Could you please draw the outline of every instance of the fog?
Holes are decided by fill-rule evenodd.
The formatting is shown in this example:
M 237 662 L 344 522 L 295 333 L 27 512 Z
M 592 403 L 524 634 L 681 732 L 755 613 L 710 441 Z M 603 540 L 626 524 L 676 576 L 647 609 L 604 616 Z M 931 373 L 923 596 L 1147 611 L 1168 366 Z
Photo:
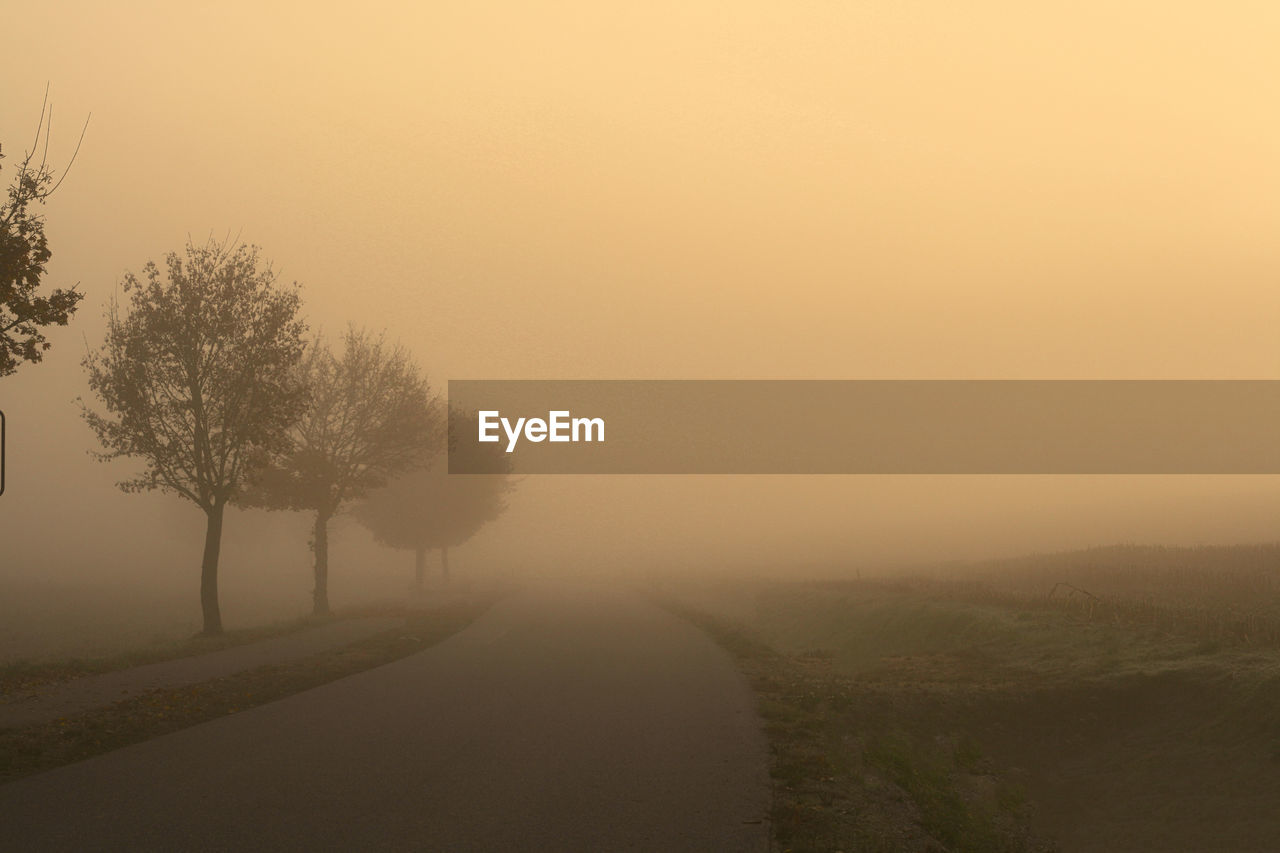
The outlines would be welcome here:
M 1208 16 L 1199 4 L 1091 3 L 1059 7 L 868 2 L 859 4 L 659 3 L 624 10 L 598 4 L 221 4 L 213 8 L 126 1 L 99 7 L 63 2 L 17 4 L 3 13 L 7 60 L 0 105 L 5 181 L 36 128 L 46 83 L 55 109 L 49 160 L 66 164 L 86 115 L 93 115 L 74 170 L 47 206 L 51 286 L 78 285 L 86 295 L 70 327 L 52 330 L 46 359 L 0 381 L 0 408 L 8 415 L 8 482 L 0 503 L 0 580 L 9 588 L 171 590 L 195 618 L 203 517 L 176 497 L 119 493 L 130 465 L 93 460 L 94 439 L 72 401 L 89 393 L 79 360 L 104 337 L 103 310 L 125 272 L 210 234 L 258 244 L 286 281 L 300 281 L 311 330 L 369 326 L 407 344 L 439 393 L 448 379 L 1277 378 L 1280 123 L 1274 105 L 1280 9 L 1239 3 Z M 1280 485 L 1274 477 L 541 476 L 521 480 L 505 515 L 456 553 L 459 579 L 561 575 L 630 579 L 668 573 L 799 575 L 820 564 L 826 573 L 1129 542 L 1191 545 L 1276 540 Z M 306 611 L 310 564 L 305 514 L 234 511 L 228 518 L 221 567 L 229 625 Z M 380 548 L 349 518 L 332 532 L 332 594 L 338 607 L 399 594 L 409 585 L 413 555 Z

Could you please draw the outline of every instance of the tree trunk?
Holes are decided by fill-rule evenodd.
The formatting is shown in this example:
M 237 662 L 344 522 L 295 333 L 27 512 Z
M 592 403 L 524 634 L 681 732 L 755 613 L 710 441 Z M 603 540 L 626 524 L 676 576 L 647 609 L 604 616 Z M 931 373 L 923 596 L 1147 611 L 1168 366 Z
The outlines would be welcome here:
M 207 635 L 221 634 L 223 630 L 218 597 L 218 581 L 217 574 L 219 561 L 224 505 L 218 503 L 206 510 L 207 518 L 207 526 L 201 573 L 201 601 L 203 616 L 203 633 Z
M 418 547 L 415 552 L 415 580 L 416 588 L 419 592 L 423 589 L 424 581 L 426 554 L 426 549 L 422 547 Z
M 442 577 L 445 583 L 450 582 L 450 572 L 448 560 L 448 547 L 442 547 L 441 550 L 442 572 Z
M 328 594 L 328 548 L 327 525 L 330 516 L 323 512 L 318 512 L 315 518 L 313 547 L 315 558 L 314 570 L 315 582 L 313 593 L 313 614 L 319 616 L 330 615 L 330 608 Z

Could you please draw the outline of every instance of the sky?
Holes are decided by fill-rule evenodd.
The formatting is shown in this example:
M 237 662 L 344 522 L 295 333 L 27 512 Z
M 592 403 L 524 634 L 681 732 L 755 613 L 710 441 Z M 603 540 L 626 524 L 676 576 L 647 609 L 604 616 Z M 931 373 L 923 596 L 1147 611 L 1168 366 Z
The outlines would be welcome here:
M 9 417 L 9 491 L 0 498 L 0 577 L 52 577 L 70 583 L 123 577 L 196 582 L 200 513 L 172 498 L 117 493 L 128 465 L 98 463 L 72 400 L 87 391 L 79 359 L 103 337 L 102 311 L 123 275 L 193 239 L 230 235 L 261 246 L 284 280 L 301 282 L 311 328 L 337 331 L 350 323 L 384 330 L 410 347 L 436 388 L 451 379 L 1280 378 L 1280 113 L 1280 8 L 1271 3 L 1082 2 L 546 3 L 77 3 L 46 0 L 0 11 L 7 58 L 0 108 L 5 177 L 35 129 L 47 83 L 54 109 L 50 158 L 65 164 L 87 114 L 93 115 L 73 172 L 47 206 L 51 285 L 79 284 L 86 297 L 70 328 L 54 330 L 47 360 L 0 381 L 0 405 Z M 516 571 L 630 574 L 670 567 L 718 571 L 745 564 L 780 572 L 814 561 L 867 565 L 988 556 L 1122 542 L 1208 543 L 1275 540 L 1280 483 L 1269 477 L 528 477 L 503 518 L 466 547 L 466 560 Z M 305 519 L 245 517 L 228 523 L 232 578 L 258 560 L 306 572 Z M 333 547 L 365 565 L 382 559 L 352 523 Z

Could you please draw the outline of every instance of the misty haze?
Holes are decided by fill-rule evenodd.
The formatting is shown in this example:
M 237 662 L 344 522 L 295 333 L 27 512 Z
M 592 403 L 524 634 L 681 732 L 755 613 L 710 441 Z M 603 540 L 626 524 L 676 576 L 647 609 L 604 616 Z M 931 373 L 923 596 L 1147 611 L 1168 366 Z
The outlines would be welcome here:
M 99 8 L 57 0 L 5 9 L 6 76 L 0 94 L 0 401 L 5 423 L 0 525 L 0 850 L 1260 851 L 1280 844 L 1280 474 L 958 474 L 671 474 L 660 448 L 635 474 L 544 474 L 520 466 L 557 422 L 569 437 L 554 452 L 605 458 L 629 438 L 605 380 L 1280 380 L 1280 124 L 1274 106 L 1280 11 L 1266 4 L 904 4 L 660 3 L 628 8 L 597 4 L 225 4 L 207 10 L 132 1 Z M 602 404 L 537 399 L 538 408 L 489 407 L 448 392 L 508 380 L 600 380 Z M 789 430 L 788 413 L 766 401 L 714 440 L 727 456 L 763 454 L 765 421 Z M 655 432 L 681 422 L 680 409 L 629 398 Z M 1186 432 L 1232 429 L 1225 411 L 1206 408 Z M 958 413 L 938 410 L 928 429 L 948 431 Z

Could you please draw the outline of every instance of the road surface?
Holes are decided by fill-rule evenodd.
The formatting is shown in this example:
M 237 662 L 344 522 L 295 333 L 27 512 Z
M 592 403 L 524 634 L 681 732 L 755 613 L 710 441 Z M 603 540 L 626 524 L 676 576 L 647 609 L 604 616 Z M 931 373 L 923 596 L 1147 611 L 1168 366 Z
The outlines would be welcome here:
M 471 626 L 437 646 L 398 661 L 288 698 L 0 787 L 0 850 L 329 850 L 766 851 L 768 844 L 767 748 L 748 688 L 726 655 L 695 628 L 635 596 L 593 589 L 535 589 L 511 595 Z

